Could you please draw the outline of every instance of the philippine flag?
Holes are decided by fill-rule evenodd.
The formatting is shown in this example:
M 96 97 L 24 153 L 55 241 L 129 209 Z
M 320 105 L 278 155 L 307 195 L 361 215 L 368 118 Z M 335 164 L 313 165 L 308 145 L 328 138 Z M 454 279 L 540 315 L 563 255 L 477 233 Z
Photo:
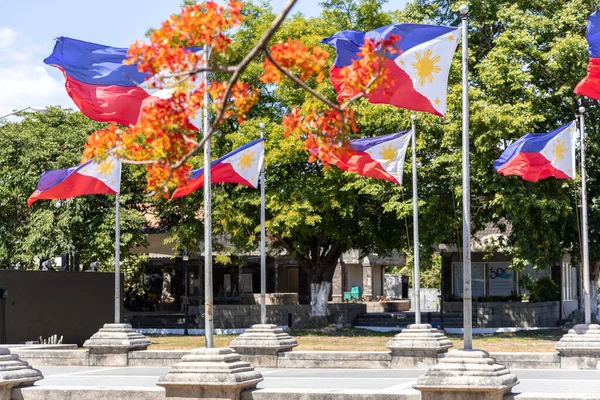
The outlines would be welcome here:
M 350 88 L 344 88 L 341 70 L 351 65 L 352 61 L 360 58 L 358 54 L 366 39 L 382 40 L 393 34 L 400 38 L 396 45 L 398 51 L 393 55 L 381 50 L 380 54 L 385 57 L 384 66 L 393 78 L 395 82 L 381 85 L 368 95 L 368 99 L 371 103 L 390 104 L 400 108 L 431 113 L 443 117 L 446 112 L 446 98 L 448 74 L 461 32 L 461 28 L 414 24 L 392 24 L 369 32 L 353 31 L 341 31 L 325 39 L 321 43 L 333 46 L 337 53 L 334 63 L 330 71 L 330 77 L 340 102 L 357 94 Z
M 41 176 L 36 189 L 29 198 L 27 203 L 29 207 L 37 200 L 46 199 L 66 199 L 89 194 L 118 194 L 120 191 L 121 167 L 121 161 L 109 155 L 106 159 L 102 160 L 94 158 L 78 166 L 66 169 L 46 171 Z
M 356 173 L 363 176 L 386 180 L 399 184 L 402 184 L 402 179 L 406 152 L 412 135 L 410 130 L 403 132 L 369 138 L 350 140 L 350 149 L 343 149 L 332 156 L 331 164 L 335 165 L 340 169 Z
M 600 11 L 595 11 L 588 19 L 586 37 L 589 45 L 588 47 L 588 51 L 590 58 L 587 70 L 587 76 L 581 81 L 577 85 L 574 90 L 576 94 L 588 97 L 593 99 L 600 100 Z
M 575 141 L 577 128 L 575 120 L 551 132 L 542 134 L 528 134 L 520 138 L 514 143 L 510 145 L 494 163 L 494 167 L 498 173 L 505 175 L 517 175 L 528 181 L 536 181 L 550 177 L 561 179 L 575 179 Z
M 264 156 L 264 139 L 258 139 L 236 149 L 211 163 L 211 183 L 221 183 L 226 182 L 235 183 L 255 188 L 258 186 L 258 179 L 263 166 Z M 193 192 L 204 185 L 204 169 L 200 168 L 192 171 L 186 184 L 178 187 L 173 194 L 171 198 L 176 198 L 185 196 Z
M 65 37 L 58 37 L 52 54 L 43 61 L 47 64 L 59 68 L 63 73 L 66 79 L 65 85 L 67 92 L 84 115 L 96 121 L 103 122 L 113 122 L 128 126 L 135 125 L 138 120 L 142 107 L 155 101 L 168 98 L 172 95 L 174 89 L 168 89 L 158 90 L 151 87 L 150 82 L 145 80 L 149 75 L 138 71 L 137 65 L 126 65 L 122 62 L 127 59 L 127 48 L 119 48 L 96 44 Z M 195 129 L 194 125 L 189 128 Z

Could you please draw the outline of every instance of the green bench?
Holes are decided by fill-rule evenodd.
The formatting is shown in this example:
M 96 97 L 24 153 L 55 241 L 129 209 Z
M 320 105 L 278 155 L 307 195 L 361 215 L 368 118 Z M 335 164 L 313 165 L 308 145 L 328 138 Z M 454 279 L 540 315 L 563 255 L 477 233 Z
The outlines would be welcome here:
M 356 300 L 360 301 L 362 297 L 361 294 L 361 290 L 360 286 L 353 286 L 350 292 L 344 292 L 343 295 L 343 300 L 346 301 L 351 301 L 355 299 Z

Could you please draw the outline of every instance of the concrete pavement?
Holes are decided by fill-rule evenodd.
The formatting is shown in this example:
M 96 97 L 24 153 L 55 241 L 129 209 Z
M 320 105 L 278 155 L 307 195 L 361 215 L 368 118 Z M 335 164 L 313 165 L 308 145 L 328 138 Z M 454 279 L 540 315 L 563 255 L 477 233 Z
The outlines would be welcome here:
M 285 395 L 286 399 L 302 398 L 301 394 L 314 394 L 313 398 L 319 398 L 326 394 L 330 398 L 399 399 L 419 399 L 418 392 L 412 389 L 412 385 L 418 376 L 423 374 L 425 370 L 297 369 L 260 369 L 265 381 L 259 383 L 257 390 L 242 398 L 247 399 L 275 399 Z M 152 368 L 130 367 L 106 368 L 82 367 L 41 367 L 45 379 L 36 383 L 36 387 L 23 390 L 22 399 L 36 399 L 33 392 L 43 390 L 46 394 L 53 390 L 74 390 L 86 394 L 85 398 L 94 398 L 90 393 L 94 388 L 102 388 L 109 391 L 122 390 L 138 393 L 142 397 L 130 396 L 131 400 L 139 398 L 157 398 L 164 397 L 163 389 L 155 385 L 159 375 L 166 373 L 169 368 Z M 514 370 L 521 383 L 515 387 L 516 399 L 520 400 L 549 399 L 600 399 L 600 371 L 530 370 Z M 27 390 L 31 391 L 31 396 L 25 396 Z M 81 394 L 72 398 L 84 398 Z

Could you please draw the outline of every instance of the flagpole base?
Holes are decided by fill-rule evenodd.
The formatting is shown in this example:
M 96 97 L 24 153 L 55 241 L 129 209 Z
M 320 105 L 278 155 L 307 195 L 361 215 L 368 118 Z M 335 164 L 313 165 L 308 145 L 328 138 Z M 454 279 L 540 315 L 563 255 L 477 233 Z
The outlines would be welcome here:
M 170 371 L 159 378 L 157 385 L 165 388 L 167 398 L 190 399 L 233 400 L 239 400 L 242 390 L 255 388 L 263 379 L 262 375 L 247 362 L 241 360 L 241 356 L 229 348 L 200 348 L 194 350 L 188 355 L 183 356 L 182 361 L 172 366 Z
M 564 335 L 556 345 L 555 349 L 559 352 L 560 356 L 561 369 L 581 370 L 584 369 L 600 369 L 600 325 L 596 324 L 577 324 Z
M 294 347 L 298 346 L 298 341 L 275 325 L 269 324 L 256 324 L 236 338 L 230 343 L 229 347 L 233 348 L 237 353 L 241 355 L 242 360 L 247 361 L 258 367 L 277 367 L 278 354 L 281 353 L 291 351 Z
M 510 393 L 513 387 L 519 383 L 518 378 L 503 365 L 497 363 L 490 356 L 488 352 L 480 350 L 453 350 L 447 356 L 441 359 L 439 363 L 428 370 L 425 375 L 419 377 L 413 388 L 420 391 L 422 400 L 502 400 L 506 394 Z
M 128 355 L 130 351 L 145 350 L 152 343 L 145 336 L 135 331 L 130 324 L 124 324 L 108 323 L 83 344 L 84 347 L 89 349 L 89 361 L 91 366 L 128 366 Z
M 452 342 L 440 331 L 427 324 L 411 324 L 388 342 L 386 346 L 392 353 L 391 368 L 396 369 L 415 369 L 431 367 L 437 363 L 447 352 L 449 348 L 453 346 Z
M 20 359 L 18 355 L 11 353 L 9 349 L 0 346 L 0 399 L 5 400 L 9 400 L 12 387 L 25 386 L 32 386 L 35 382 L 44 378 L 40 371 L 31 367 L 27 362 Z

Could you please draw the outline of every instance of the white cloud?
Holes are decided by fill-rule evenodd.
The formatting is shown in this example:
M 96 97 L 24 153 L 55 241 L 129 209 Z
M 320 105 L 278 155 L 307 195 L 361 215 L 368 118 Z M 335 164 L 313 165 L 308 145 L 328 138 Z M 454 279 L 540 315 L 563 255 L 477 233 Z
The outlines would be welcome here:
M 9 28 L 4 27 L 0 27 L 0 48 L 8 47 L 13 45 L 14 44 L 16 40 L 17 32 Z
M 25 37 L 20 33 L 9 28 L 0 27 L 0 65 L 0 116 L 8 114 L 15 110 L 33 106 L 43 107 L 48 106 L 58 106 L 77 109 L 64 88 L 64 80 L 58 72 L 50 72 L 52 68 L 44 64 L 43 60 L 51 51 Z

